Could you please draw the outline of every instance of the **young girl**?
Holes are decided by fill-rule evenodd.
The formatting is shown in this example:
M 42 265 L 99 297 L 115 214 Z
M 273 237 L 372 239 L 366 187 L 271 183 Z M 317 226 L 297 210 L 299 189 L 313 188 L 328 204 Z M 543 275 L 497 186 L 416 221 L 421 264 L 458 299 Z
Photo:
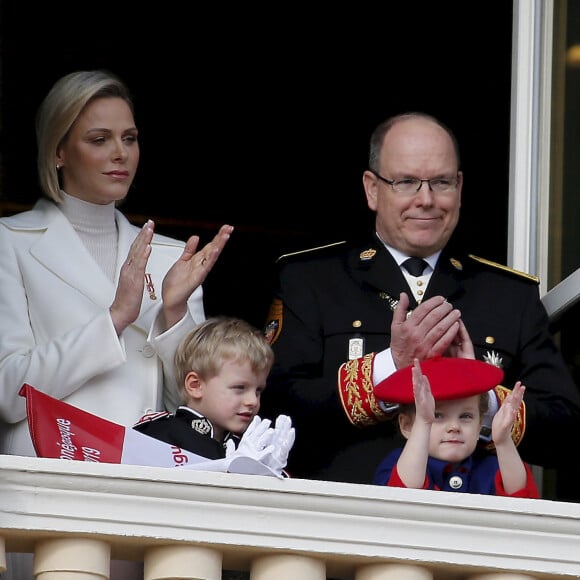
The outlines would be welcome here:
M 513 390 L 504 400 L 492 422 L 492 437 L 495 447 L 495 455 L 478 447 L 482 418 L 487 409 L 489 398 L 487 392 L 503 380 L 503 371 L 487 363 L 473 359 L 436 357 L 420 363 L 416 358 L 413 366 L 401 369 L 375 387 L 375 395 L 380 399 L 402 404 L 398 416 L 399 428 L 406 441 L 404 447 L 393 451 L 378 467 L 373 483 L 381 485 L 519 497 L 538 498 L 539 494 L 530 467 L 522 461 L 511 435 L 511 431 L 526 388 L 518 381 Z

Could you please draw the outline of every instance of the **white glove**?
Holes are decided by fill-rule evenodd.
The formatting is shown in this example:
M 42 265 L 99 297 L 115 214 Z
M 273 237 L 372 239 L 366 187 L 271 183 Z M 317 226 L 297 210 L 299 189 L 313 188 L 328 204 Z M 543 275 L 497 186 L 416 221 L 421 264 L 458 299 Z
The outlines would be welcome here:
M 279 415 L 276 419 L 271 442 L 273 448 L 272 453 L 264 457 L 263 462 L 275 472 L 281 474 L 287 463 L 289 453 L 293 445 L 295 438 L 295 430 L 292 426 L 290 417 L 283 415 Z
M 274 450 L 271 441 L 275 430 L 270 428 L 271 422 L 269 419 L 262 420 L 259 416 L 255 416 L 241 438 L 236 450 L 235 442 L 230 438 L 226 443 L 226 457 L 228 458 L 235 454 L 251 458 L 257 461 L 265 463 L 264 459 Z
M 281 414 L 276 420 L 274 429 L 270 427 L 271 423 L 269 419 L 261 419 L 256 415 L 243 435 L 236 450 L 235 442 L 231 439 L 226 442 L 226 458 L 232 458 L 238 456 L 245 456 L 260 462 L 269 468 L 278 476 L 282 477 L 282 471 L 287 463 L 288 456 L 295 439 L 295 430 L 291 425 L 291 418 Z

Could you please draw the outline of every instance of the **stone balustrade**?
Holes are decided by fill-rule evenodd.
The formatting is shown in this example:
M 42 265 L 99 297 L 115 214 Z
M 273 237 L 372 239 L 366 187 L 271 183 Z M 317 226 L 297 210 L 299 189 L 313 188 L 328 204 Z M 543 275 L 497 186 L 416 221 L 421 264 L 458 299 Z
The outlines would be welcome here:
M 7 552 L 33 552 L 37 580 L 102 580 L 108 578 L 110 558 L 143 562 L 145 580 L 190 579 L 220 580 L 225 571 L 237 571 L 252 580 L 506 580 L 580 578 L 580 504 L 486 496 L 245 475 L 195 471 L 179 468 L 155 468 L 0 455 L 0 570 L 5 569 Z

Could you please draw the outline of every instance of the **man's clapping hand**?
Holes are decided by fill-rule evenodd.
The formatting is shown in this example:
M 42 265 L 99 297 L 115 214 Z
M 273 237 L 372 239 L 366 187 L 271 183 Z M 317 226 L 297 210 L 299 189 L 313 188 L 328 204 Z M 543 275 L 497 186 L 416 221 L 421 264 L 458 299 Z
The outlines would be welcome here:
M 462 356 L 463 343 L 469 338 L 461 320 L 461 314 L 459 310 L 454 308 L 443 296 L 434 296 L 423 302 L 409 314 L 409 299 L 406 293 L 401 293 L 399 300 L 394 312 L 391 327 L 391 341 L 390 346 L 393 359 L 397 368 L 401 368 L 412 365 L 415 358 L 422 360 L 436 356 L 442 356 L 452 348 L 455 352 L 454 356 Z

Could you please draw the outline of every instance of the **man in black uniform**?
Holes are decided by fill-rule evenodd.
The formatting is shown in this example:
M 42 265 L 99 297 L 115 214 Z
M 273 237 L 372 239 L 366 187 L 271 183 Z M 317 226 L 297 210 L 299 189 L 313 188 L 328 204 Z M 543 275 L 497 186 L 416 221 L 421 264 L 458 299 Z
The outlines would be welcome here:
M 375 399 L 372 386 L 399 368 L 432 356 L 450 354 L 461 357 L 463 343 L 472 342 L 476 357 L 504 368 L 506 388 L 521 380 L 528 390 L 512 435 L 525 462 L 554 468 L 569 461 L 565 441 L 576 441 L 580 435 L 580 395 L 548 330 L 548 318 L 539 296 L 538 279 L 477 257 L 457 253 L 447 245 L 458 222 L 463 180 L 457 143 L 451 131 L 435 118 L 419 113 L 409 113 L 387 120 L 375 129 L 370 142 L 369 169 L 362 175 L 368 206 L 376 214 L 374 235 L 359 243 L 341 243 L 280 258 L 278 281 L 265 330 L 275 352 L 275 365 L 262 401 L 262 416 L 291 415 L 297 435 L 287 469 L 295 477 L 370 484 L 379 461 L 393 448 L 402 444 L 392 417 L 395 408 Z M 492 417 L 507 389 L 499 387 L 489 393 Z M 411 257 L 423 264 L 417 271 L 405 261 Z

